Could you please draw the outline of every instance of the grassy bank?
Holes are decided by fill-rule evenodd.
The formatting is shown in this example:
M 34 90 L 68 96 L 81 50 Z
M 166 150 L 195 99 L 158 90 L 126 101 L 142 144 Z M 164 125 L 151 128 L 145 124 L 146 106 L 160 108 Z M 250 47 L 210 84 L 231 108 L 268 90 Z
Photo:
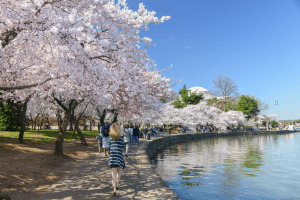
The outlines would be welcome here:
M 44 129 L 39 131 L 35 130 L 25 131 L 24 136 L 24 141 L 26 144 L 33 145 L 39 145 L 47 143 L 54 143 L 58 134 L 58 130 L 57 129 L 53 129 L 47 130 L 48 129 Z M 0 131 L 0 139 L 3 141 L 7 141 L 7 142 L 11 140 L 15 141 L 18 139 L 19 133 L 18 131 Z M 65 141 L 74 141 L 79 140 L 79 136 L 77 132 L 76 131 L 75 137 L 72 137 L 72 131 L 67 131 L 65 137 Z M 97 130 L 92 130 L 94 131 L 82 131 L 85 138 L 86 137 L 95 137 L 97 134 Z

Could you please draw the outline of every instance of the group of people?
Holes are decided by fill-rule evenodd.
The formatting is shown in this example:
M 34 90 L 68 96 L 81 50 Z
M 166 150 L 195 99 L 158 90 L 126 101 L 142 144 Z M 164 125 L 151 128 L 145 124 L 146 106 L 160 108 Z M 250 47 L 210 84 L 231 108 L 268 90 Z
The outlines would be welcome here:
M 116 196 L 116 190 L 118 190 L 120 180 L 121 176 L 121 169 L 125 170 L 126 166 L 123 157 L 123 150 L 125 147 L 125 156 L 128 157 L 129 144 L 134 140 L 138 144 L 138 139 L 139 129 L 136 127 L 132 130 L 125 125 L 125 127 L 119 127 L 117 123 L 113 123 L 111 126 L 107 121 L 104 126 L 102 126 L 99 133 L 96 137 L 98 143 L 99 153 L 101 153 L 101 148 L 105 149 L 104 150 L 105 156 L 109 156 L 109 166 L 112 170 L 112 174 L 113 192 L 112 196 Z
M 134 143 L 138 145 L 140 133 L 144 135 L 142 137 L 150 139 L 151 135 L 158 137 L 158 131 L 156 127 L 152 127 L 149 131 L 146 127 L 140 130 L 138 126 L 136 126 L 133 128 L 128 126 L 128 124 L 124 125 L 124 127 L 120 127 L 116 122 L 111 125 L 107 122 L 105 122 L 105 125 L 101 127 L 99 133 L 96 137 L 98 144 L 99 152 L 100 154 L 103 147 L 105 156 L 109 156 L 109 166 L 112 170 L 113 194 L 113 196 L 116 196 L 116 190 L 118 190 L 120 178 L 121 178 L 121 169 L 125 170 L 125 163 L 123 157 L 123 152 L 125 147 L 125 156 L 128 157 L 129 144 Z

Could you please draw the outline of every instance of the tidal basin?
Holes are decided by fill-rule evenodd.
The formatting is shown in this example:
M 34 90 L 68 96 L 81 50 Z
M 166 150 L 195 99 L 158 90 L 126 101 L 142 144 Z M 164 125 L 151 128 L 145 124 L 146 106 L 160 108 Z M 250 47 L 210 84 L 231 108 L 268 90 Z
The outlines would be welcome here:
M 208 138 L 200 140 L 194 140 L 168 146 L 158 151 L 151 157 L 151 162 L 160 176 L 176 194 L 181 199 L 242 199 L 246 200 L 259 199 L 300 199 L 300 150 L 299 146 L 300 142 L 300 133 L 296 133 L 282 134 L 252 135 L 229 137 Z

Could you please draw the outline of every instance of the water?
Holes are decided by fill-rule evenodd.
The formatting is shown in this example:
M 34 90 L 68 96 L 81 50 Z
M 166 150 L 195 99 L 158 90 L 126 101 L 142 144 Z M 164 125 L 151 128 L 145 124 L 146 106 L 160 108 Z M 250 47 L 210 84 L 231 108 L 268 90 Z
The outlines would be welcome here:
M 271 135 L 262 135 L 209 138 L 202 140 L 195 140 L 166 147 L 151 158 L 151 162 L 162 178 L 177 195 L 181 199 L 197 199 L 248 200 L 261 199 L 265 200 L 284 199 L 295 200 L 300 198 L 300 133 L 289 133 L 291 134 Z

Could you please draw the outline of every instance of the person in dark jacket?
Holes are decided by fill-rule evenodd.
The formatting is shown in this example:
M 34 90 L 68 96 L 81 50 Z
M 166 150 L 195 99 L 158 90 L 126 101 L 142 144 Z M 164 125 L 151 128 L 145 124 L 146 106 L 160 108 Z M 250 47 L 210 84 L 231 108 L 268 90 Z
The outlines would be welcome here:
M 124 170 L 126 168 L 125 163 L 123 157 L 123 153 L 122 149 L 124 148 L 124 140 L 121 136 L 120 130 L 116 122 L 111 126 L 109 135 L 110 135 L 109 143 L 110 149 L 109 162 L 109 166 L 112 170 L 112 174 L 113 192 L 113 196 L 116 196 L 116 190 L 118 189 L 121 176 L 121 168 Z
M 134 129 L 133 128 L 133 133 L 132 140 L 135 141 L 136 146 L 138 143 L 139 136 L 139 132 L 140 132 L 138 127 L 136 125 Z
M 106 122 L 105 126 L 102 126 L 101 130 L 103 141 L 103 143 L 102 141 L 103 145 L 105 156 L 107 156 L 107 148 L 109 153 L 110 148 L 109 150 L 109 132 L 110 126 L 108 122 Z

